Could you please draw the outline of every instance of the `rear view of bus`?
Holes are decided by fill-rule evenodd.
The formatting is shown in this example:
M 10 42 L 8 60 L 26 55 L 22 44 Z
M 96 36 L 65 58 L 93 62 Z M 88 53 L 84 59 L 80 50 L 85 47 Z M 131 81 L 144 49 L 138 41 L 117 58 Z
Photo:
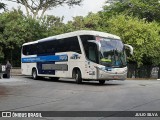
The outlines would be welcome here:
M 131 54 L 133 54 L 133 50 L 132 46 L 128 45 L 122 43 L 120 37 L 110 34 L 102 32 L 94 31 L 82 30 L 63 34 L 28 43 L 25 43 L 22 47 L 22 74 L 28 75 L 32 75 L 33 79 L 40 77 L 48 77 L 56 79 L 61 77 L 66 78 L 71 78 L 75 79 L 77 83 L 82 83 L 83 80 L 94 80 L 99 81 L 100 84 L 104 84 L 106 80 L 122 80 L 126 79 L 127 75 L 126 49 L 129 49 Z M 61 56 L 65 56 L 65 60 L 61 60 Z M 29 51 L 33 51 L 28 54 L 26 53 Z M 45 51 L 42 55 L 42 50 Z M 50 52 L 54 50 L 54 53 Z

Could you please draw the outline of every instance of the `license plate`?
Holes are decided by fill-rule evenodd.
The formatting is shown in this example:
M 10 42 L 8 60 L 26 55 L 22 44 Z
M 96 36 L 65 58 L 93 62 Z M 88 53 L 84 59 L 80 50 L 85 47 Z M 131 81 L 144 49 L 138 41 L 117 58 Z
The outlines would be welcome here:
M 115 79 L 116 79 L 120 78 L 117 76 L 112 77 Z

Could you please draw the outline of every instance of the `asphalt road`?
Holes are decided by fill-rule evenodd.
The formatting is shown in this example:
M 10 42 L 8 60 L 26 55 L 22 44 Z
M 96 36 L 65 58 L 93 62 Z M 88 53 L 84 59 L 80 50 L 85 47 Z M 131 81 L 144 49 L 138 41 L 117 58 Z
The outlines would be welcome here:
M 97 82 L 84 82 L 83 84 L 79 85 L 74 82 L 74 80 L 68 79 L 62 79 L 58 82 L 51 80 L 47 79 L 41 80 L 33 80 L 29 77 L 21 76 L 14 76 L 10 79 L 0 79 L 0 111 L 143 111 L 160 111 L 160 81 L 156 80 L 137 80 L 115 81 L 108 81 L 103 85 L 101 85 Z M 54 118 L 48 117 L 41 118 L 32 118 L 34 120 L 77 120 L 85 119 L 86 120 L 113 120 L 111 119 L 118 120 L 142 120 L 140 119 L 147 120 L 156 120 L 160 119 L 160 117 L 123 117 L 80 117 L 52 117 Z M 0 120 L 7 120 L 11 119 L 16 120 L 23 119 L 21 118 L 0 118 Z M 22 118 L 25 120 L 31 119 L 31 118 Z

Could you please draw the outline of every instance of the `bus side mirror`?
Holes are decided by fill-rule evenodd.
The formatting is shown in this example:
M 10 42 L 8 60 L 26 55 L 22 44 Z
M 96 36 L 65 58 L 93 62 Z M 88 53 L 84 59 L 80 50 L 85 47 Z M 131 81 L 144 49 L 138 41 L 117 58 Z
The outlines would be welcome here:
M 130 54 L 133 55 L 133 47 L 131 45 L 125 44 L 124 43 L 125 48 L 127 48 L 130 50 Z

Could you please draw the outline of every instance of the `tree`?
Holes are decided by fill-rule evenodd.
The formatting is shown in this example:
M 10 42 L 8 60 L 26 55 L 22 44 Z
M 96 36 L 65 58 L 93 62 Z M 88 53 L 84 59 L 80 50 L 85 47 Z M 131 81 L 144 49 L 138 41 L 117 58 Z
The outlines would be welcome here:
M 150 23 L 143 21 L 145 20 L 140 20 L 137 18 L 132 17 L 123 15 L 118 15 L 113 17 L 104 23 L 105 24 L 107 24 L 107 27 L 102 29 L 104 30 L 104 31 L 112 33 L 117 35 L 120 36 L 124 43 L 132 45 L 134 49 L 134 54 L 132 58 L 130 58 L 130 61 L 134 61 L 138 63 L 139 66 L 143 64 L 151 64 L 156 65 L 160 64 L 160 38 L 159 34 L 160 30 L 160 26 L 159 24 L 155 22 L 150 22 Z
M 101 28 L 101 24 L 103 27 L 102 23 L 103 24 L 101 21 L 101 16 L 100 18 L 99 14 L 93 13 L 89 12 L 91 13 L 88 13 L 88 15 L 84 17 L 83 16 L 79 16 L 73 17 L 73 21 L 69 21 L 66 25 L 68 31 L 67 32 L 78 30 L 85 30 L 83 29 L 88 30 L 96 30 L 100 31 L 102 30 Z
M 1 56 L 5 59 L 9 59 L 11 60 L 13 65 L 16 66 L 20 66 L 20 59 L 21 47 L 23 43 L 32 41 L 46 37 L 46 35 L 47 27 L 45 26 L 37 20 L 31 18 L 27 18 L 23 13 L 21 10 L 11 10 L 13 11 L 3 12 L 0 16 L 0 41 L 1 49 L 0 47 Z
M 105 16 L 111 17 L 111 16 L 122 13 L 128 15 L 137 17 L 141 19 L 145 19 L 146 21 L 151 22 L 155 20 L 160 22 L 160 0 L 123 0 L 123 2 L 115 2 L 108 6 L 107 4 L 104 8 Z
M 5 4 L 0 2 L 0 9 L 4 9 L 5 11 L 5 7 L 6 5 Z
M 0 60 L 1 62 L 4 57 L 4 55 L 2 51 L 2 46 L 0 46 Z M 0 2 L 0 10 L 3 9 L 5 10 L 5 4 Z M 1 29 L 2 31 L 1 27 L 1 23 L 0 26 L 0 32 L 1 34 Z M 1 38 L 2 40 L 2 35 L 0 34 L 0 40 Z M 1 40 L 0 42 L 1 44 Z
M 61 18 L 62 17 L 58 17 L 51 15 L 46 15 L 48 16 L 44 16 L 42 19 L 42 24 L 47 27 L 47 32 L 46 30 L 47 36 L 51 36 L 64 33 L 65 31 L 65 27 L 64 29 L 65 25 L 63 22 L 63 17 Z
M 85 29 L 84 22 L 84 17 L 82 16 L 75 16 L 77 17 L 73 17 L 73 22 L 69 22 L 72 24 L 72 27 L 68 29 L 70 29 L 72 28 L 72 31 L 76 30 Z
M 92 30 L 96 30 L 101 31 L 101 25 L 104 24 L 100 22 L 101 20 L 101 16 L 100 18 L 99 14 L 93 13 L 89 12 L 91 13 L 87 13 L 89 14 L 85 17 L 84 18 L 84 24 L 85 28 Z
M 42 11 L 40 16 L 40 20 L 44 15 L 44 13 L 48 10 L 56 7 L 59 6 L 65 5 L 65 4 L 69 6 L 77 5 L 81 5 L 79 4 L 83 1 L 81 0 L 7 0 L 10 1 L 15 2 L 24 6 L 26 10 L 27 14 L 27 16 L 30 16 L 30 13 L 28 12 L 31 12 L 33 16 L 34 19 L 38 17 L 38 14 L 41 10 Z
M 122 2 L 120 3 L 127 1 L 125 0 L 107 0 L 106 3 L 112 4 L 118 2 Z

